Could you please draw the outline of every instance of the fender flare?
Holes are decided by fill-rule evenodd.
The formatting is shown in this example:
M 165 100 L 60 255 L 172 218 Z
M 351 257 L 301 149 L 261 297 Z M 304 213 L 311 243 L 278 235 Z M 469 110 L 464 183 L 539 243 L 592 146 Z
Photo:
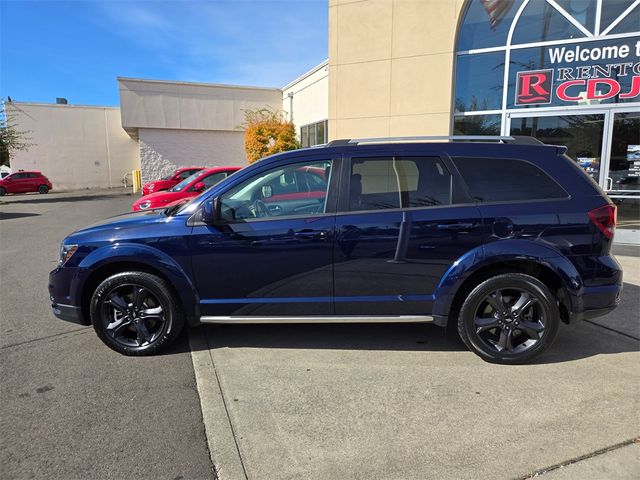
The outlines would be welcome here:
M 433 309 L 434 314 L 440 316 L 448 316 L 452 302 L 458 290 L 469 277 L 481 269 L 496 264 L 508 261 L 525 261 L 539 264 L 550 269 L 560 278 L 570 312 L 581 311 L 582 307 L 582 294 L 584 286 L 583 281 L 575 266 L 564 256 L 554 248 L 536 241 L 520 239 L 514 239 L 489 243 L 471 250 L 457 260 L 453 264 L 442 277 L 435 290 L 434 295 L 435 299 Z
M 175 260 L 165 253 L 148 245 L 127 243 L 117 243 L 98 248 L 82 259 L 78 265 L 78 273 L 72 281 L 71 288 L 72 297 L 76 299 L 77 305 L 81 304 L 82 292 L 88 278 L 97 270 L 111 264 L 127 262 L 142 264 L 161 273 L 174 288 L 179 298 L 186 316 L 199 318 L 199 300 L 197 291 L 186 272 Z

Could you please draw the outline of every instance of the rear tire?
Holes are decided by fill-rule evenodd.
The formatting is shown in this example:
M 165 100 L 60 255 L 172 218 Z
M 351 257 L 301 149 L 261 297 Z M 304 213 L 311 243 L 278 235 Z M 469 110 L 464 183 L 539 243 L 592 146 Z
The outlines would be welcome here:
M 99 338 L 110 348 L 125 355 L 134 356 L 145 356 L 157 353 L 169 345 L 177 338 L 184 326 L 184 317 L 168 284 L 158 276 L 144 272 L 131 271 L 115 274 L 104 280 L 94 291 L 90 305 L 91 322 Z
M 38 188 L 38 193 L 42 194 L 46 194 L 49 192 L 49 188 L 45 185 L 40 185 Z
M 508 273 L 492 277 L 479 284 L 468 296 L 462 306 L 458 320 L 458 331 L 461 338 L 468 348 L 485 360 L 493 363 L 512 364 L 526 363 L 539 355 L 552 345 L 559 331 L 560 317 L 556 299 L 546 285 L 532 276 L 519 273 Z

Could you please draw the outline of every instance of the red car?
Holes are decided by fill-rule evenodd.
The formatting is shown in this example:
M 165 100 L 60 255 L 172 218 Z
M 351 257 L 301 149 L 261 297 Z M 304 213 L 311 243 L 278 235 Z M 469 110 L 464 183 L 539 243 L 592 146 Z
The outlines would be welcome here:
M 166 207 L 170 204 L 179 200 L 195 197 L 208 188 L 212 186 L 240 169 L 240 167 L 216 167 L 205 169 L 198 171 L 173 187 L 167 191 L 157 192 L 144 196 L 136 201 L 132 206 L 132 210 L 135 211 Z
M 4 177 L 0 181 L 0 196 L 4 195 L 7 193 L 20 193 L 37 192 L 42 194 L 46 194 L 53 188 L 51 183 L 48 178 L 38 171 L 20 171 Z
M 149 182 L 143 185 L 142 190 L 142 195 L 144 196 L 156 192 L 169 190 L 177 184 L 189 177 L 195 173 L 204 169 L 204 167 L 183 167 L 179 168 L 169 175 L 162 178 L 162 179 Z

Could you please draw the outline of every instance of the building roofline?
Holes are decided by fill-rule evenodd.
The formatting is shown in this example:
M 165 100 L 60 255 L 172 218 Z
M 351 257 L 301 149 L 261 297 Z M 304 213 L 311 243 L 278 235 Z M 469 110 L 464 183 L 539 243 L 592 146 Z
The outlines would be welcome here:
M 168 80 L 144 79 L 140 78 L 122 77 L 118 76 L 116 78 L 118 82 L 124 81 L 129 82 L 149 83 L 162 84 L 175 85 L 196 86 L 220 88 L 239 89 L 273 91 L 281 91 L 281 89 L 277 87 L 269 87 L 253 86 L 241 85 L 223 84 L 199 82 L 174 81 Z
M 67 108 L 84 108 L 103 109 L 107 109 L 120 110 L 119 106 L 88 105 L 70 104 L 62 104 L 43 102 L 37 102 L 7 101 L 4 102 L 5 106 L 13 105 L 20 106 L 40 106 L 44 107 Z
M 314 67 L 310 70 L 304 73 L 300 76 L 283 87 L 281 89 L 282 92 L 290 88 L 297 83 L 298 83 L 328 65 L 328 59 L 320 64 Z

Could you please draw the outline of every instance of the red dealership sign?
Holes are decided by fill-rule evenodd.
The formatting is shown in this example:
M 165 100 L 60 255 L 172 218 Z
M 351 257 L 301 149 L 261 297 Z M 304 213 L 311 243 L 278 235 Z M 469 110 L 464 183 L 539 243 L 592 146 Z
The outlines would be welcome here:
M 546 70 L 526 71 L 517 72 L 516 93 L 515 105 L 548 104 L 552 102 L 553 75 L 554 69 L 544 69 Z
M 640 96 L 640 40 L 633 45 L 626 44 L 604 45 L 591 47 L 580 45 L 569 47 L 562 46 L 548 49 L 547 53 L 550 65 L 559 64 L 556 68 L 516 72 L 515 106 L 520 106 L 559 103 L 595 103 L 616 97 L 620 100 L 633 99 Z

